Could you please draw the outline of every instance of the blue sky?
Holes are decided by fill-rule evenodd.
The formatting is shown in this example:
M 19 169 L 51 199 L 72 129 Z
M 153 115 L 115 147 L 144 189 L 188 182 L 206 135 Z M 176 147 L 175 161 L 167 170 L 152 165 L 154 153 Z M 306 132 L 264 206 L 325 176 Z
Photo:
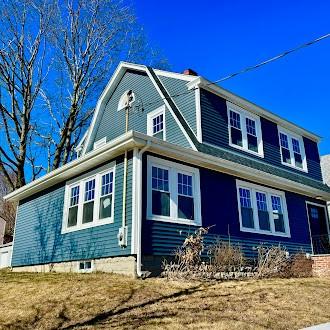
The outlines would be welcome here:
M 144 27 L 151 42 L 161 48 L 168 59 L 173 70 L 179 72 L 189 67 L 210 80 L 215 80 L 248 66 L 256 64 L 275 55 L 330 32 L 330 1 L 307 1 L 303 0 L 285 1 L 281 0 L 275 1 L 198 1 L 177 0 L 157 1 L 135 0 L 135 8 L 140 22 Z M 330 154 L 330 38 L 264 67 L 222 83 L 222 86 L 323 137 L 320 147 L 320 154 Z

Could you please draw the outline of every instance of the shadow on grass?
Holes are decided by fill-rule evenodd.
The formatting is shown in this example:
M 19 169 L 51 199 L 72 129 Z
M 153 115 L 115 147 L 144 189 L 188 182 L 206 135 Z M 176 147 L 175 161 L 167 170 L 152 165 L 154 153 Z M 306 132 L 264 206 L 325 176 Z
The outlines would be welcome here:
M 188 296 L 202 290 L 200 285 L 194 287 L 182 290 L 169 295 L 159 297 L 142 303 L 130 306 L 125 307 L 115 310 L 116 308 L 111 310 L 100 313 L 86 321 L 80 322 L 70 325 L 66 326 L 62 326 L 61 329 L 73 329 L 77 327 L 85 326 L 94 325 L 101 322 L 106 320 L 112 317 L 118 316 L 131 311 L 138 308 L 142 308 L 160 302 L 175 298 L 184 296 Z M 134 291 L 132 291 L 128 298 L 125 299 L 122 303 L 128 302 L 134 295 Z

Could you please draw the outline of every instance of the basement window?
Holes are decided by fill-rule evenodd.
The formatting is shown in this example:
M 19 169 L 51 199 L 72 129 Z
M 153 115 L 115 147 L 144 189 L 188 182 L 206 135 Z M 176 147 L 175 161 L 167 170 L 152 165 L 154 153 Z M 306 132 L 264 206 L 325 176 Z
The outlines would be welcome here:
M 87 260 L 85 261 L 81 261 L 79 262 L 79 266 L 78 271 L 81 272 L 87 272 L 92 271 L 92 262 L 91 260 Z

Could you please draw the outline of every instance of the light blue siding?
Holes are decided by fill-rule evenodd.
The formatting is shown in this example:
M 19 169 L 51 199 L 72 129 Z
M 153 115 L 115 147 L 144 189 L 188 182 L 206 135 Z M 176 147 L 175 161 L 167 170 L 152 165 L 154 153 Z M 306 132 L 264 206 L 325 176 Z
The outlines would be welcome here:
M 110 141 L 125 133 L 125 111 L 123 110 L 117 111 L 118 103 L 120 98 L 124 92 L 131 89 L 135 93 L 136 99 L 135 105 L 140 105 L 138 108 L 136 107 L 131 111 L 129 121 L 129 129 L 147 134 L 147 114 L 164 105 L 164 102 L 150 79 L 146 74 L 142 74 L 135 72 L 127 71 L 111 96 L 106 106 L 103 114 L 99 122 L 99 126 L 94 129 L 96 130 L 94 139 L 89 145 L 87 150 L 91 151 L 94 142 L 107 136 L 107 141 Z M 166 121 L 167 141 L 184 147 L 190 147 L 190 146 L 182 131 L 176 122 L 168 108 L 166 111 Z
M 12 266 L 18 266 L 38 264 L 113 256 L 128 255 L 131 253 L 132 193 L 132 158 L 128 159 L 127 207 L 128 245 L 126 248 L 119 248 L 117 238 L 118 230 L 122 224 L 122 192 L 123 170 L 123 157 L 118 157 L 116 161 L 115 196 L 114 223 L 104 225 L 92 228 L 64 234 L 61 234 L 63 211 L 65 183 L 51 188 L 20 203 L 17 216 L 16 230 L 13 253 Z
M 186 86 L 188 82 L 184 80 L 162 76 L 160 75 L 158 76 L 161 81 L 169 94 L 174 96 L 173 100 L 176 105 L 181 112 L 188 124 L 194 133 L 197 134 L 196 111 L 195 94 L 195 90 L 188 90 L 187 86 Z

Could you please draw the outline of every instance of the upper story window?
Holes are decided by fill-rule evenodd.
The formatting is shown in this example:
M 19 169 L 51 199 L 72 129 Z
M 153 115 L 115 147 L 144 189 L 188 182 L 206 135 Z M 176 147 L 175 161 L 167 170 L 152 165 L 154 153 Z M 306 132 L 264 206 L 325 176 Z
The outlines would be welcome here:
M 238 180 L 237 181 L 237 190 L 239 205 L 239 215 L 241 231 L 251 232 L 279 236 L 284 236 L 289 237 L 290 233 L 288 217 L 286 205 L 285 193 L 283 192 L 261 186 Z
M 302 170 L 307 171 L 307 164 L 305 154 L 303 139 L 299 136 L 297 136 L 287 131 L 280 128 L 279 131 L 279 138 L 281 153 L 281 160 L 282 164 L 296 168 Z
M 115 168 L 113 163 L 111 167 L 101 172 L 89 177 L 85 177 L 77 181 L 66 186 L 65 195 L 65 201 L 63 215 L 62 233 L 74 231 L 101 225 L 113 222 L 114 198 L 113 199 L 114 189 L 114 176 Z
M 229 142 L 231 146 L 257 155 L 263 157 L 263 147 L 261 130 L 260 119 L 258 116 L 251 114 L 235 105 L 231 103 L 227 102 L 228 116 Z
M 198 169 L 179 164 L 165 160 L 149 156 L 148 159 L 148 196 L 147 211 L 148 219 L 155 220 L 196 225 L 201 225 L 200 202 L 200 194 L 199 171 Z
M 160 139 L 165 140 L 166 131 L 165 128 L 165 106 L 162 106 L 157 109 L 147 114 L 147 133 L 148 135 L 156 137 Z

